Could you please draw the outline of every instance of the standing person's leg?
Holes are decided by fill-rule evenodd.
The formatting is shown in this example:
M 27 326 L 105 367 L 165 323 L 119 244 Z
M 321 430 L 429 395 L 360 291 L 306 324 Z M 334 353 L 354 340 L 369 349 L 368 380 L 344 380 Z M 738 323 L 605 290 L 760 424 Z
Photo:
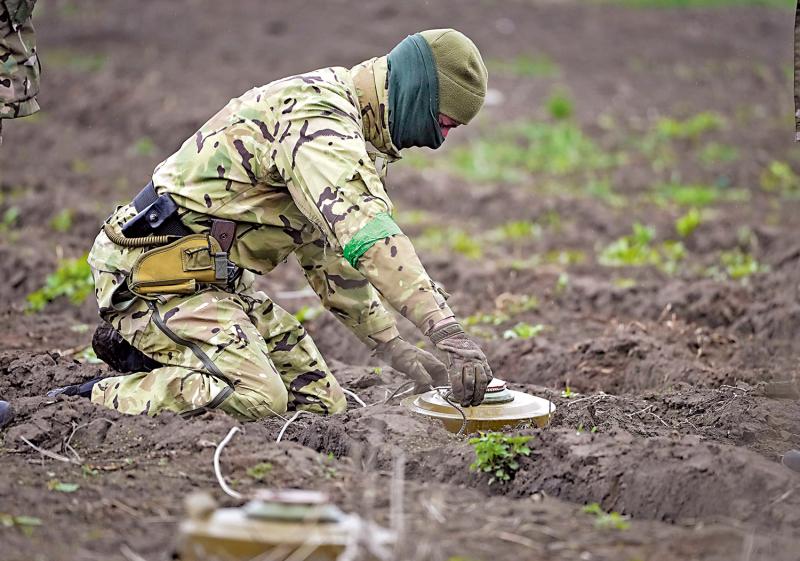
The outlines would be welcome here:
M 124 413 L 153 415 L 166 410 L 184 413 L 217 407 L 242 419 L 253 420 L 285 412 L 287 407 L 287 392 L 279 375 L 268 355 L 268 346 L 248 316 L 250 302 L 222 290 L 208 290 L 194 295 L 172 297 L 165 303 L 139 301 L 123 314 L 113 314 L 107 318 L 126 340 L 154 360 L 164 365 L 151 371 L 107 378 L 98 382 L 92 390 L 92 401 Z
M 310 336 L 300 322 L 292 315 L 276 304 L 263 292 L 247 290 L 243 294 L 244 298 L 252 301 L 253 307 L 250 317 L 266 342 L 270 358 L 277 369 L 288 392 L 289 409 L 304 410 L 317 413 L 334 414 L 345 411 L 347 407 L 345 395 Z

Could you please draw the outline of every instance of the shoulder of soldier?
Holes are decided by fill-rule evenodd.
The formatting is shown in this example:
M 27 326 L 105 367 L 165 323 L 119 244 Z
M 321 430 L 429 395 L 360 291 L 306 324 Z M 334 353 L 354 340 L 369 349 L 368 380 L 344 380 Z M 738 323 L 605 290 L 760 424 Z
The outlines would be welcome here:
M 357 112 L 358 104 L 356 95 L 349 69 L 342 67 L 327 67 L 274 81 L 260 88 L 263 95 L 276 97 L 276 100 L 284 106 L 282 112 L 288 115 L 292 113 L 301 106 L 308 110 L 317 107 L 320 111 L 333 110 L 335 114 L 343 111 L 349 114 Z

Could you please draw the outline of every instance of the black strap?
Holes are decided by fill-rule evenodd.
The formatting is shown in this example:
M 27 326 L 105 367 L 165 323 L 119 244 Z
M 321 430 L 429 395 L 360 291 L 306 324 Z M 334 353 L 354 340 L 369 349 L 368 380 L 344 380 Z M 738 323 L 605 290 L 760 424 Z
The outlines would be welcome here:
M 138 213 L 136 217 L 128 221 L 122 228 L 122 232 L 125 237 L 138 237 L 150 235 L 166 235 L 182 237 L 192 233 L 183 223 L 177 215 L 178 207 L 168 194 L 158 195 L 151 180 L 134 198 L 132 203 Z
M 429 338 L 435 345 L 448 338 L 458 334 L 465 333 L 461 325 L 457 323 L 450 323 L 433 331 L 429 334 Z
M 156 202 L 158 196 L 152 181 L 151 181 L 133 198 L 132 204 L 139 213 L 145 208 Z

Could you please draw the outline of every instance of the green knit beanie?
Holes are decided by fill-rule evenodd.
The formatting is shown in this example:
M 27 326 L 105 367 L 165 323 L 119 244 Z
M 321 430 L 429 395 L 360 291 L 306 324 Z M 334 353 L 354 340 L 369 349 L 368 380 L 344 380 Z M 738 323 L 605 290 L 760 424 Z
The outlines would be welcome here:
M 487 87 L 488 73 L 479 51 L 473 42 L 463 34 L 453 29 L 438 29 L 419 32 L 431 48 L 436 65 L 439 84 L 439 111 L 462 124 L 468 124 L 482 107 Z

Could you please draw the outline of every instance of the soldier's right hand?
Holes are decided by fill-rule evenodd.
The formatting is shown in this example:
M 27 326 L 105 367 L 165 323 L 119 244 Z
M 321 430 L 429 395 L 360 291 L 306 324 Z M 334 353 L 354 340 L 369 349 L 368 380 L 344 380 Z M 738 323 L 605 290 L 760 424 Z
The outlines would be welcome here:
M 429 390 L 433 387 L 445 385 L 448 379 L 446 366 L 432 354 L 409 343 L 399 336 L 387 342 L 381 343 L 375 348 L 375 354 L 393 368 L 405 374 L 415 382 L 414 393 L 422 393 Z
M 478 345 L 468 337 L 461 326 L 457 323 L 451 323 L 436 328 L 428 334 L 437 349 L 446 352 L 450 360 L 448 375 L 452 391 L 452 397 L 464 407 L 479 405 L 483 400 L 487 387 L 493 376 L 485 355 Z

